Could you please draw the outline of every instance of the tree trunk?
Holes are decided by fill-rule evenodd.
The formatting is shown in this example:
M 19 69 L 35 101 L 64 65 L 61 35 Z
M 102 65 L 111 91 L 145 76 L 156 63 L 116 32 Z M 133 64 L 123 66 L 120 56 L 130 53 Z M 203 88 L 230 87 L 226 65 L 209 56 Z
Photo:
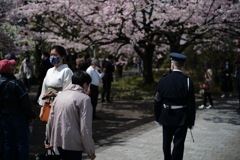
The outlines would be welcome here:
M 41 59 L 42 52 L 40 48 L 41 44 L 41 41 L 36 41 L 35 44 L 36 42 L 35 47 L 35 56 L 34 54 L 35 60 L 35 74 L 36 72 L 38 76 L 38 74 L 40 69 Z
M 152 55 L 148 54 L 146 57 L 145 55 L 145 53 L 142 60 L 143 60 L 143 77 L 142 84 L 149 84 L 151 85 L 155 83 L 154 81 L 152 69 L 152 61 L 153 55 L 151 54 Z
M 156 83 L 154 81 L 152 69 L 152 63 L 153 55 L 155 47 L 154 45 L 149 45 L 145 47 L 144 46 L 144 51 L 142 52 L 139 48 L 135 47 L 134 48 L 135 50 L 141 58 L 143 62 L 142 67 L 143 65 L 143 78 L 142 83 L 143 85 L 148 84 L 152 85 L 152 84 Z

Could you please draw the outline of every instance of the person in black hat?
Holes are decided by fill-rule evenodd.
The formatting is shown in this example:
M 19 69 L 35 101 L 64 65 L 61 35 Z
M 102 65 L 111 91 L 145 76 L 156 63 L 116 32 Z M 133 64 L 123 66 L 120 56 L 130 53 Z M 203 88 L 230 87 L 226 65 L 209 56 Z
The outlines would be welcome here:
M 231 76 L 235 78 L 235 80 L 237 87 L 238 92 L 239 106 L 237 110 L 235 110 L 239 113 L 237 114 L 240 114 L 240 60 L 237 60 L 235 63 L 236 66 L 235 73 L 231 75 Z
M 156 123 L 163 127 L 163 144 L 164 160 L 182 160 L 184 151 L 184 144 L 188 128 L 193 129 L 195 121 L 196 108 L 195 107 L 195 101 L 194 88 L 193 83 L 187 76 L 183 75 L 182 70 L 184 66 L 185 61 L 188 57 L 184 55 L 177 53 L 170 53 L 171 61 L 171 68 L 172 72 L 160 79 L 158 84 L 157 93 L 155 97 L 154 105 L 154 109 L 155 119 Z M 174 146 L 171 152 L 171 145 L 172 141 Z

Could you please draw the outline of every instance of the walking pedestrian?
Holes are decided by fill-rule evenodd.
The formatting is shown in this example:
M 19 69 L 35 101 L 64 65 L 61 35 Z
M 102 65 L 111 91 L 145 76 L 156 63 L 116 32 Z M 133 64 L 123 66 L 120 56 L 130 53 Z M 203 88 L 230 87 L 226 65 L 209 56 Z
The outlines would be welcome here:
M 204 77 L 204 83 L 208 85 L 208 89 L 206 90 L 204 90 L 204 96 L 203 105 L 199 106 L 199 109 L 204 109 L 206 106 L 206 109 L 209 109 L 213 107 L 213 102 L 211 94 L 213 92 L 214 86 L 213 76 L 213 72 L 211 68 L 211 63 L 209 62 L 205 62 L 204 64 L 204 68 L 206 71 Z M 207 105 L 207 97 L 209 100 L 210 105 L 207 106 L 206 103 Z
M 96 115 L 96 110 L 98 99 L 99 90 L 98 87 L 100 83 L 100 79 L 104 76 L 105 72 L 105 70 L 107 69 L 103 68 L 103 72 L 101 73 L 98 72 L 99 66 L 100 68 L 99 62 L 98 60 L 94 60 L 91 62 L 91 66 L 89 67 L 88 68 L 86 72 L 89 74 L 92 80 L 88 89 L 87 95 L 88 94 L 90 96 L 93 109 L 93 114 L 92 118 L 96 120 L 101 119 L 101 118 Z
M 25 53 L 24 55 L 24 59 L 21 64 L 20 66 L 19 73 L 19 77 L 22 78 L 28 92 L 30 92 L 31 88 L 31 84 L 33 80 L 35 73 L 34 67 L 32 61 L 31 62 L 29 53 Z
M 115 69 L 113 63 L 113 56 L 111 55 L 109 55 L 107 60 L 106 58 L 106 60 L 102 62 L 102 69 L 106 68 L 105 69 L 105 73 L 102 79 L 103 83 L 103 88 L 101 96 L 101 102 L 105 102 L 105 92 L 106 94 L 106 101 L 107 103 L 111 103 L 112 101 L 110 99 L 111 84 L 113 81 L 113 73 Z
M 170 53 L 171 61 L 171 68 L 172 72 L 170 74 L 166 75 L 160 80 L 158 84 L 157 93 L 155 97 L 154 107 L 155 121 L 160 125 L 162 125 L 163 129 L 163 144 L 164 160 L 182 160 L 184 151 L 184 144 L 188 128 L 193 129 L 195 121 L 195 115 L 196 111 L 195 106 L 195 101 L 194 88 L 193 83 L 187 76 L 183 75 L 182 70 L 183 69 L 185 60 L 189 58 L 184 55 L 177 53 Z M 171 144 L 173 142 L 173 149 L 171 152 Z
M 229 94 L 229 97 L 232 97 L 232 93 L 233 89 L 231 75 L 233 71 L 232 64 L 231 66 L 230 62 L 228 58 L 226 58 L 223 65 L 222 66 L 221 80 L 222 80 L 221 86 L 221 90 L 223 93 L 221 96 L 221 98 L 223 98 L 227 95 L 225 94 Z
M 18 155 L 19 160 L 29 160 L 29 126 L 34 125 L 35 115 L 31 108 L 31 102 L 28 94 L 25 88 L 23 83 L 14 76 L 16 63 L 15 60 L 9 60 L 5 59 L 5 60 L 0 61 L 0 71 L 1 75 L 0 80 L 0 85 L 2 86 L 0 94 L 1 107 L 0 114 L 2 128 L 4 136 L 4 160 L 13 160 L 15 155 Z M 14 153 L 16 146 L 18 153 Z
M 50 143 L 46 145 L 48 149 L 50 146 L 57 147 L 59 151 L 62 160 L 78 160 L 82 159 L 82 152 L 85 150 L 91 160 L 95 160 L 95 153 L 94 142 L 92 138 L 92 107 L 90 98 L 85 94 L 91 81 L 91 77 L 85 72 L 80 70 L 74 72 L 72 79 L 72 83 L 65 90 L 58 94 L 54 101 L 52 105 L 48 122 L 46 135 Z

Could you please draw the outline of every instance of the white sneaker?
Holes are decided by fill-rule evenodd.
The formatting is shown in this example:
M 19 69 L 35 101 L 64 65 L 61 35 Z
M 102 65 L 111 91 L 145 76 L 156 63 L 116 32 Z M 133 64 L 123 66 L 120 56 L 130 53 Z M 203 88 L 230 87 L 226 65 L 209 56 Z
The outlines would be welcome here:
M 224 94 L 220 97 L 223 98 L 225 97 L 225 94 Z
M 210 105 L 205 108 L 208 109 L 212 108 L 212 106 Z
M 206 106 L 202 105 L 197 108 L 202 109 Z
M 230 99 L 232 97 L 232 93 L 230 93 L 229 95 Z

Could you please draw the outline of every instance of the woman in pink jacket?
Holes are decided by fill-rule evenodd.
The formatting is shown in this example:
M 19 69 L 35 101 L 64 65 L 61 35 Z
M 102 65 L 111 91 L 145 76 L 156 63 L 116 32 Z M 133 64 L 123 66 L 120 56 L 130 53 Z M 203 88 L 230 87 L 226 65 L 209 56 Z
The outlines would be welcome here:
M 49 146 L 57 147 L 61 156 L 62 160 L 78 160 L 82 158 L 82 151 L 86 151 L 90 159 L 95 159 L 95 155 L 94 142 L 92 138 L 92 109 L 91 100 L 89 96 L 85 94 L 88 89 L 88 86 L 91 82 L 91 78 L 86 72 L 78 70 L 79 71 L 75 71 L 72 77 L 72 83 L 68 87 L 58 94 L 53 103 L 51 109 L 47 128 L 46 135 L 49 141 Z

